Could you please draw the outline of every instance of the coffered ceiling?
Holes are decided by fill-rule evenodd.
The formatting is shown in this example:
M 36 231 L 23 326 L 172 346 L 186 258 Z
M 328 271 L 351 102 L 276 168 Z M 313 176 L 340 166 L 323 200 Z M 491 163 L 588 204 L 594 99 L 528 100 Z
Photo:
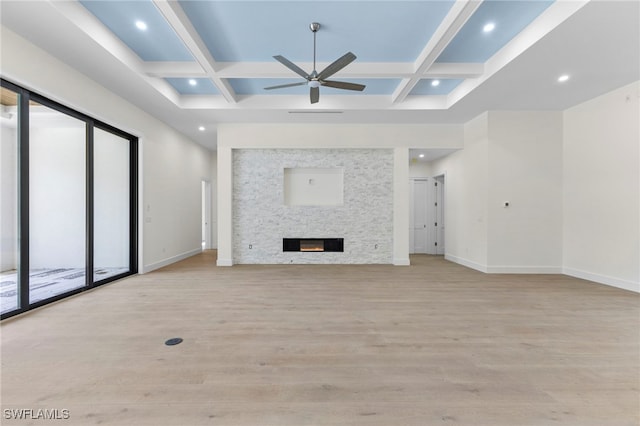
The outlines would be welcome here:
M 221 122 L 436 123 L 461 123 L 488 109 L 563 109 L 640 78 L 639 3 L 635 1 L 494 0 L 384 1 L 369 0 L 349 1 L 314 0 L 298 1 L 177 1 L 155 0 L 121 1 L 2 1 L 2 24 L 204 145 L 215 148 L 215 126 Z M 362 92 L 320 86 L 320 102 L 311 105 L 306 84 L 275 90 L 264 90 L 268 86 L 306 82 L 300 76 L 272 57 L 280 54 L 310 74 L 314 67 L 312 21 L 322 24 L 316 38 L 318 72 L 347 52 L 353 52 L 358 58 L 334 74 L 330 79 L 367 85 Z M 569 80 L 557 81 L 564 74 Z

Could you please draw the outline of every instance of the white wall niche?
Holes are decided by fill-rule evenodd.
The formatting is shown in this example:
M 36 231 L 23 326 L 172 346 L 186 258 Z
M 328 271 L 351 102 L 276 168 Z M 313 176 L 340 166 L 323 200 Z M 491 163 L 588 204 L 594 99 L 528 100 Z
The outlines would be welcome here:
M 340 167 L 326 168 L 295 167 L 293 168 L 284 168 L 283 175 L 283 184 L 284 204 L 287 206 L 341 206 L 344 202 L 344 169 Z

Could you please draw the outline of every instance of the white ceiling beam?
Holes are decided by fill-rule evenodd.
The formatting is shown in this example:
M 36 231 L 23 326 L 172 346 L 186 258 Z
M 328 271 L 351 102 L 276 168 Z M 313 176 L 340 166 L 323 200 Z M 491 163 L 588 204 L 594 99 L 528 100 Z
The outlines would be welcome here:
M 447 78 L 476 78 L 480 76 L 484 73 L 485 67 L 483 63 L 435 63 L 422 74 L 421 78 L 438 78 L 442 79 Z
M 230 62 L 218 63 L 221 67 L 217 73 L 218 76 L 226 78 L 298 78 L 299 76 L 288 69 L 278 62 L 274 60 L 273 62 Z M 398 78 L 411 76 L 414 72 L 413 63 L 383 62 L 353 62 L 346 68 L 340 71 L 340 78 Z M 314 65 L 310 62 L 296 63 L 304 70 L 312 70 Z M 317 69 L 323 69 L 331 63 L 328 62 L 317 62 Z
M 439 26 L 419 56 L 415 64 L 415 75 L 407 81 L 406 80 L 397 87 L 392 96 L 394 103 L 402 102 L 419 81 L 421 75 L 429 69 L 466 22 L 478 8 L 482 1 L 457 0 Z
M 218 62 L 220 68 L 215 75 L 220 78 L 297 78 L 297 76 L 277 62 Z M 346 69 L 340 71 L 340 78 L 384 78 L 395 79 L 412 77 L 415 73 L 413 63 L 407 63 L 361 62 L 352 64 Z M 207 77 L 208 75 L 197 62 L 144 62 L 142 66 L 145 74 L 152 77 L 167 78 L 171 77 L 190 78 Z M 474 78 L 483 74 L 485 64 L 477 63 L 435 63 L 421 76 L 425 78 Z M 300 63 L 301 68 L 312 68 L 312 63 Z M 318 63 L 319 67 L 325 67 L 330 64 Z
M 185 62 L 180 61 L 176 62 L 144 62 L 143 67 L 143 72 L 147 75 L 152 77 L 167 78 L 173 77 L 190 78 L 207 77 L 207 73 L 203 69 L 198 62 Z
M 197 61 L 202 67 L 224 97 L 229 102 L 236 103 L 236 94 L 228 83 L 216 75 L 218 66 L 203 40 L 201 38 L 184 11 L 177 1 L 159 0 L 152 0 L 155 5 Z
M 304 110 L 314 111 L 337 110 L 345 111 L 356 110 L 441 110 L 445 108 L 447 100 L 446 96 L 413 96 L 405 102 L 393 104 L 389 95 L 370 95 L 366 96 L 348 95 L 324 95 L 321 88 L 320 103 L 316 104 L 310 104 L 308 96 L 294 95 L 238 95 L 238 102 L 234 104 L 227 103 L 221 95 L 202 96 L 186 95 L 181 96 L 179 104 L 182 109 L 227 110 Z

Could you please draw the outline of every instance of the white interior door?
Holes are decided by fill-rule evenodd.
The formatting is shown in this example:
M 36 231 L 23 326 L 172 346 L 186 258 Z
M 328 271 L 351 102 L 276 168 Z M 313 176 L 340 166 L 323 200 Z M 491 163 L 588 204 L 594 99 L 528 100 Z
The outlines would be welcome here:
M 429 183 L 427 179 L 413 179 L 411 195 L 412 214 L 410 219 L 412 231 L 411 239 L 413 243 L 411 253 L 428 253 L 428 228 L 427 224 L 428 218 L 427 202 L 428 196 L 428 187 Z
M 211 183 L 207 181 L 203 180 L 201 188 L 202 192 L 202 250 L 212 249 L 211 240 Z
M 435 178 L 435 185 L 436 189 L 435 194 L 436 236 L 436 254 L 443 255 L 445 254 L 445 237 L 444 196 L 444 176 L 439 176 Z

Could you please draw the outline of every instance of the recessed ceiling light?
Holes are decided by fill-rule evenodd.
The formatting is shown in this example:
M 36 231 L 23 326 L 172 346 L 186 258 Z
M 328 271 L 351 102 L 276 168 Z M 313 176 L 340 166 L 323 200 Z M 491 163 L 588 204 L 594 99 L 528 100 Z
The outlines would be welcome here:
M 203 126 L 199 126 L 198 130 L 200 131 L 204 131 L 205 129 L 205 127 Z
M 565 82 L 569 80 L 570 76 L 566 74 L 565 74 L 558 77 L 557 81 L 563 83 L 561 82 Z
M 420 159 L 421 158 L 424 158 L 425 154 L 419 154 Z
M 440 80 L 432 80 L 431 85 L 434 86 L 434 87 L 439 85 L 440 84 Z
M 143 31 L 147 29 L 147 25 L 144 21 L 138 20 L 135 23 L 135 24 L 138 29 Z
M 194 79 L 189 79 L 189 82 L 188 80 L 189 85 L 194 86 L 198 85 L 197 84 L 197 81 Z
M 485 24 L 483 28 L 483 32 L 488 33 L 494 30 L 495 28 L 495 23 L 491 22 L 488 22 L 490 23 Z

